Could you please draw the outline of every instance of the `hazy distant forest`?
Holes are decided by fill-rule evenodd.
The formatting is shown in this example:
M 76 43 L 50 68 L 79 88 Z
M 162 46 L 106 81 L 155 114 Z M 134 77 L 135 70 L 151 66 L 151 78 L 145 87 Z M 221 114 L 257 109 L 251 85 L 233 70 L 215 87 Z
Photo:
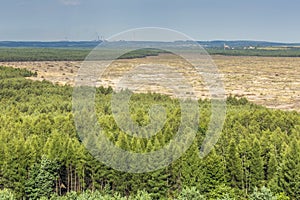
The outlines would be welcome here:
M 40 48 L 24 47 L 16 48 L 2 47 L 0 50 L 0 62 L 21 61 L 83 61 L 91 51 L 91 48 L 56 48 L 58 47 L 50 48 Z M 243 49 L 239 47 L 235 49 L 225 50 L 222 48 L 216 47 L 212 47 L 205 50 L 211 55 L 241 56 L 256 56 L 279 57 L 300 57 L 300 48 L 293 47 L 273 49 L 266 49 L 262 48 L 252 49 Z M 167 53 L 163 50 L 153 49 L 151 48 L 145 49 L 131 52 L 119 58 L 140 58 L 148 56 L 155 56 L 161 53 Z M 110 58 L 110 52 L 114 50 L 108 49 L 107 52 L 108 58 Z M 102 49 L 101 53 L 106 52 Z
M 203 159 L 198 158 L 199 148 L 205 135 L 210 117 L 210 100 L 199 100 L 201 118 L 198 129 L 197 138 L 187 152 L 179 159 L 167 167 L 151 173 L 135 174 L 120 172 L 110 168 L 94 159 L 80 142 L 74 124 L 72 110 L 72 87 L 55 85 L 46 81 L 31 81 L 24 78 L 36 75 L 24 69 L 16 69 L 5 67 L 0 67 L 0 119 L 0 199 L 128 199 L 272 199 L 300 199 L 300 113 L 274 110 L 255 105 L 242 98 L 229 97 L 227 101 L 228 107 L 226 120 L 220 140 L 208 156 Z M 96 106 L 99 124 L 104 128 L 108 138 L 117 146 L 136 152 L 145 152 L 159 149 L 167 143 L 176 131 L 180 122 L 180 108 L 177 100 L 158 94 L 134 94 L 130 102 L 132 119 L 141 126 L 149 123 L 148 108 L 154 103 L 161 103 L 167 109 L 167 122 L 161 131 L 155 136 L 148 140 L 139 138 L 130 137 L 119 129 L 113 118 L 110 103 L 112 89 L 99 87 L 96 93 Z

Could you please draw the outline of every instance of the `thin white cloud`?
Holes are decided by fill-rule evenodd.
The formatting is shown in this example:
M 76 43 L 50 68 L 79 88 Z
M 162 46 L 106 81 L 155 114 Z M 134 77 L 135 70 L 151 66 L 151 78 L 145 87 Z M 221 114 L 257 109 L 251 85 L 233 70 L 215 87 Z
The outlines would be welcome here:
M 80 5 L 81 2 L 78 0 L 58 0 L 64 5 L 69 6 L 73 6 Z

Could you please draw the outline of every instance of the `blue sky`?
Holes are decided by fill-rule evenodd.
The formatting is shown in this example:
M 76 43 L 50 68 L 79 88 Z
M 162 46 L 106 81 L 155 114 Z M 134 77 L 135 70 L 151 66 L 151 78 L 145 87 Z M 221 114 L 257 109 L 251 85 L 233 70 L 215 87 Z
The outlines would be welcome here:
M 43 41 L 72 40 L 92 40 L 97 39 L 97 34 L 106 38 L 123 31 L 134 28 L 154 26 L 172 29 L 182 32 L 197 40 L 217 40 L 221 39 L 230 40 L 259 40 L 285 42 L 300 42 L 300 0 L 294 0 L 177 0 L 1 0 L 0 15 L 0 41 L 7 40 L 39 40 Z

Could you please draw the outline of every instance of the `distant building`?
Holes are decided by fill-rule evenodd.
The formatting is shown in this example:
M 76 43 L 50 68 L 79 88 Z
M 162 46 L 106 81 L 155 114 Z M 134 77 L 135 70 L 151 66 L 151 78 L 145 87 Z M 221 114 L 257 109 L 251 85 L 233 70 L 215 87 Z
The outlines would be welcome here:
M 248 46 L 243 48 L 246 49 L 244 50 L 248 49 L 252 50 L 257 48 L 252 46 Z
M 224 43 L 224 50 L 229 49 L 230 49 L 232 48 Z

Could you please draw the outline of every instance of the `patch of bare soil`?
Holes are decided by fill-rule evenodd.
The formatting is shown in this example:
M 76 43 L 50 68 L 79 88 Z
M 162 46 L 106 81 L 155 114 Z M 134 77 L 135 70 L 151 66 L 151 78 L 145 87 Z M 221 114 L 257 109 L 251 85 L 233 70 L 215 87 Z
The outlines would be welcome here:
M 218 69 L 224 85 L 227 95 L 235 95 L 248 98 L 251 102 L 271 108 L 300 111 L 300 58 L 274 57 L 260 57 L 214 56 L 212 58 Z M 191 65 L 181 58 L 176 57 L 166 54 L 159 55 L 161 56 L 126 60 L 119 60 L 114 62 L 110 65 L 99 79 L 96 78 L 96 85 L 100 85 L 116 87 L 124 75 L 130 78 L 138 84 L 142 83 L 143 86 L 138 88 L 137 92 L 157 92 L 167 94 L 171 91 L 154 82 L 159 82 L 163 85 L 167 84 L 179 88 L 183 87 L 182 80 L 178 79 L 178 75 L 171 72 L 175 69 L 176 72 L 185 77 L 195 90 L 194 93 L 198 98 L 208 98 L 210 95 L 204 81 L 195 74 L 196 72 Z M 25 68 L 38 73 L 38 77 L 31 77 L 30 79 L 37 80 L 41 80 L 45 79 L 58 84 L 65 84 L 74 85 L 74 81 L 81 66 L 81 62 L 70 62 L 61 61 L 57 62 L 16 62 L 0 63 L 0 65 L 21 68 Z M 203 60 L 199 59 L 194 59 L 195 63 L 203 64 Z M 99 64 L 107 65 L 108 61 L 104 61 Z M 160 70 L 159 66 L 168 66 Z M 149 82 L 143 82 L 146 78 Z M 91 80 L 95 78 L 91 76 Z

